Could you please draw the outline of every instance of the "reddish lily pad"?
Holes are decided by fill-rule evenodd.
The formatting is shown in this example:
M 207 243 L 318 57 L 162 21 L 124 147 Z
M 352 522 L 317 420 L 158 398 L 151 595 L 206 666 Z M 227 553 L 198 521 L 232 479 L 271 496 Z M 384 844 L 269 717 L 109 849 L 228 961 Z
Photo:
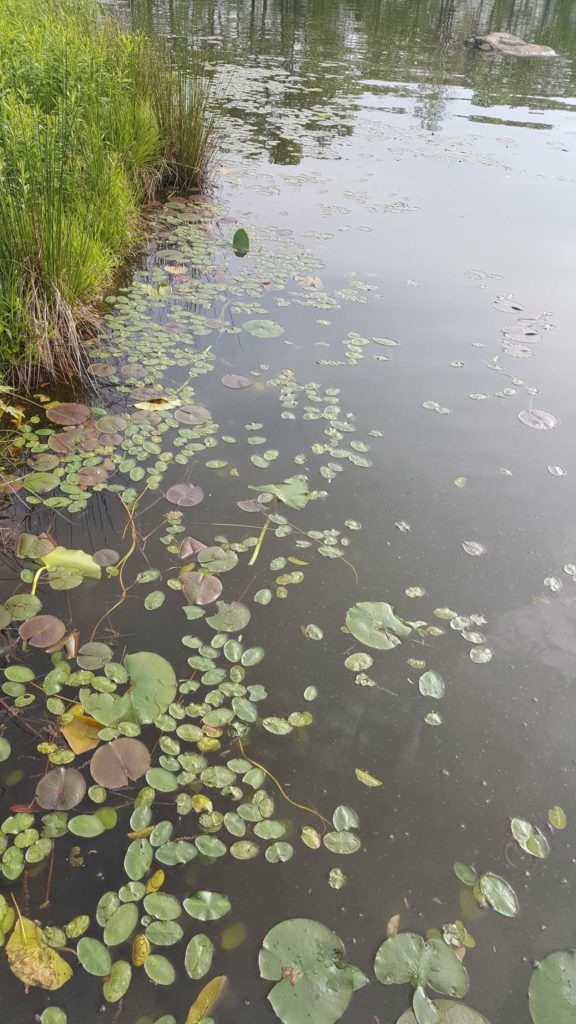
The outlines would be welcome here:
M 88 368 L 89 372 L 99 377 L 104 378 L 112 376 L 116 370 L 114 364 L 107 362 L 97 362 L 92 364 Z
M 202 606 L 208 605 L 216 600 L 221 595 L 223 587 L 222 583 L 218 577 L 214 575 L 207 575 L 196 571 L 192 571 L 183 575 L 184 585 L 183 589 L 186 597 L 190 603 Z
M 195 506 L 202 502 L 204 498 L 204 492 L 200 487 L 189 484 L 176 484 L 169 488 L 166 493 L 166 497 L 169 502 L 180 507 L 190 507 Z
M 179 552 L 179 558 L 184 559 L 196 556 L 201 551 L 205 549 L 207 545 L 193 537 L 186 537 L 182 542 Z
M 105 567 L 113 565 L 118 561 L 120 557 L 118 552 L 113 549 L 101 548 L 93 554 L 93 558 L 96 563 L 102 567 Z
M 89 418 L 91 410 L 88 406 L 80 403 L 60 403 L 50 407 L 46 411 L 47 418 L 52 422 L 61 425 L 76 425 L 81 424 Z
M 77 806 L 84 797 L 86 790 L 86 782 L 81 772 L 74 768 L 59 767 L 47 773 L 39 782 L 36 788 L 35 799 L 40 807 L 47 810 L 69 810 Z
M 233 389 L 242 389 L 250 387 L 251 382 L 247 377 L 237 374 L 226 374 L 221 379 L 222 384 L 228 388 Z
M 238 508 L 239 508 L 243 511 L 250 513 L 256 513 L 261 512 L 265 510 L 263 505 L 256 499 L 248 499 L 240 501 L 236 503 Z
M 98 748 L 94 754 L 90 766 L 90 771 L 96 783 L 107 789 L 115 789 L 122 788 L 128 785 L 130 781 L 135 781 L 144 775 L 150 767 L 151 757 L 149 750 L 141 741 L 131 738 L 121 737 Z
M 24 621 L 18 631 L 21 638 L 37 648 L 45 649 L 59 643 L 64 637 L 66 633 L 66 628 L 64 623 L 56 617 L 51 615 L 37 615 Z
M 176 420 L 181 423 L 188 425 L 199 425 L 212 419 L 210 411 L 206 408 L 200 405 L 183 405 L 175 411 L 174 415 Z
M 533 409 L 531 410 L 522 410 L 518 415 L 519 420 L 525 425 L 534 429 L 541 430 L 548 430 L 556 428 L 560 423 L 560 419 L 554 414 L 543 410 Z

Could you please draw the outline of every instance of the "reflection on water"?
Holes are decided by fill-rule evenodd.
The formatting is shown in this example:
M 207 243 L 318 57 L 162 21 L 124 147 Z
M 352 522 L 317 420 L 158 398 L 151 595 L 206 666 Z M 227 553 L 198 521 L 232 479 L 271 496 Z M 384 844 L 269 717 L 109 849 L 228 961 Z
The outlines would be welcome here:
M 201 317 L 212 317 L 210 342 L 218 371 L 196 382 L 198 399 L 208 405 L 224 436 L 242 437 L 253 420 L 280 457 L 264 475 L 246 442 L 233 456 L 243 490 L 239 495 L 224 472 L 201 480 L 209 496 L 202 521 L 216 523 L 248 486 L 282 479 L 314 463 L 308 420 L 314 425 L 314 396 L 304 422 L 281 419 L 275 392 L 266 388 L 224 395 L 220 374 L 256 372 L 267 382 L 289 369 L 300 383 L 342 391 L 339 399 L 370 446 L 368 469 L 358 462 L 335 474 L 329 500 L 299 514 L 302 529 L 341 530 L 351 517 L 363 524 L 351 539 L 352 572 L 337 560 L 316 558 L 295 598 L 275 602 L 252 616 L 250 642 L 267 648 L 263 673 L 275 715 L 293 712 L 308 685 L 318 686 L 313 726 L 280 738 L 260 730 L 251 741 L 254 756 L 278 776 L 294 799 L 322 809 L 349 803 L 360 814 L 362 851 L 347 859 L 305 849 L 294 832 L 295 857 L 286 865 L 217 861 L 207 869 L 194 862 L 174 882 L 182 896 L 198 885 L 229 893 L 247 939 L 233 954 L 218 948 L 215 969 L 232 977 L 230 993 L 216 1016 L 218 1024 L 270 1024 L 275 1019 L 254 965 L 263 934 L 283 917 L 310 915 L 332 927 L 346 943 L 349 959 L 368 972 L 390 916 L 401 913 L 401 927 L 421 933 L 462 916 L 478 945 L 465 956 L 472 983 L 468 1002 L 495 1023 L 528 1021 L 527 990 L 533 961 L 573 945 L 575 664 L 573 591 L 576 556 L 576 410 L 573 399 L 574 134 L 576 13 L 573 3 L 338 0 L 133 0 L 116 5 L 123 16 L 163 37 L 184 64 L 198 53 L 213 78 L 222 131 L 216 186 L 225 216 L 206 217 L 207 246 L 195 264 L 182 211 L 156 237 L 138 270 L 137 349 L 153 368 L 156 350 L 170 345 L 169 383 L 181 386 L 187 375 L 187 344 L 204 348 Z M 418 693 L 419 669 L 407 663 L 404 646 L 381 654 L 372 672 L 376 686 L 358 685 L 342 664 L 351 639 L 340 631 L 349 606 L 359 600 L 389 601 L 404 618 L 439 622 L 447 631 L 417 652 L 447 683 L 438 727 L 423 720 L 436 703 Z M 451 869 L 455 859 L 506 875 L 518 893 L 522 916 L 514 922 L 489 911 L 472 920 Z M 543 823 L 556 803 L 568 812 L 569 829 L 551 837 L 552 855 L 544 864 L 508 851 L 510 815 Z M 59 539 L 68 546 L 116 546 L 121 531 L 112 496 L 101 493 Z M 170 657 L 183 631 L 167 605 L 143 625 L 141 605 L 128 601 L 121 630 L 135 648 L 153 635 L 155 648 Z M 372 983 L 356 995 L 343 1021 L 393 1023 L 407 1006 L 407 988 Z M 503 29 L 556 48 L 559 58 L 518 60 L 467 50 L 464 37 Z M 174 1013 L 180 1023 L 191 1000 L 188 981 L 162 992 L 143 980 L 135 984 L 119 1020 L 132 1024 L 140 1013 Z M 187 331 L 154 299 L 155 269 L 169 259 L 175 229 L 190 273 L 183 285 L 171 280 L 171 303 L 182 293 Z M 446 606 L 481 623 L 494 658 L 477 664 L 460 633 L 433 614 Z M 113 1020 L 113 1010 L 101 1016 L 92 990 L 87 1006 L 81 978 L 73 992 L 69 1021 Z M 114 352 L 130 347 L 130 303 L 108 319 Z M 253 245 L 245 261 L 228 262 L 228 237 L 237 223 L 248 228 Z M 541 432 L 517 419 L 521 410 L 548 410 L 560 419 L 558 428 Z M 254 315 L 281 323 L 283 336 L 257 338 L 239 327 Z M 341 892 L 328 887 L 328 869 L 338 861 L 349 878 Z M 79 589 L 75 615 L 93 623 L 90 593 Z M 81 872 L 65 882 L 64 900 L 90 886 Z M 113 860 L 101 864 L 102 887 L 121 884 Z M 370 790 L 357 782 L 355 767 L 373 773 L 384 785 Z M 325 639 L 315 644 L 301 635 L 307 622 L 320 625 Z M 267 538 L 266 563 L 284 551 L 279 540 Z M 156 565 L 164 551 L 154 536 L 145 554 Z M 102 401 L 118 410 L 125 399 L 110 387 Z M 152 504 L 141 530 L 153 531 L 158 513 Z M 396 340 L 398 347 L 370 344 L 372 338 Z M 46 527 L 41 513 L 27 528 Z

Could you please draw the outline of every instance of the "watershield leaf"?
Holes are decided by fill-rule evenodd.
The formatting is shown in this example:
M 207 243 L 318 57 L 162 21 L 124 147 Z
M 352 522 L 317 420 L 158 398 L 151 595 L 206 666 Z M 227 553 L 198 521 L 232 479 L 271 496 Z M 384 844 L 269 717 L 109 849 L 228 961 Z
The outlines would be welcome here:
M 461 862 L 455 862 L 453 868 L 456 877 L 466 886 L 471 887 L 475 886 L 478 880 L 478 876 L 475 869 Z
M 68 828 L 71 833 L 77 836 L 87 838 L 94 838 L 105 831 L 105 826 L 101 819 L 95 814 L 80 814 L 70 819 L 68 823 Z
M 254 336 L 267 339 L 280 336 L 284 333 L 284 329 L 278 322 L 268 319 L 256 319 L 243 322 L 243 329 Z
M 106 1001 L 112 1003 L 120 1001 L 129 989 L 132 978 L 132 970 L 131 965 L 126 961 L 120 960 L 113 963 L 109 976 L 103 984 L 103 994 Z
M 145 972 L 152 981 L 160 985 L 170 985 L 175 981 L 176 975 L 175 970 L 170 961 L 163 956 L 156 954 L 152 954 L 146 958 L 143 965 Z
M 390 650 L 400 643 L 399 637 L 405 637 L 411 634 L 411 627 L 401 619 L 396 616 L 391 605 L 385 602 L 359 602 L 348 610 L 346 617 L 346 625 L 355 638 L 367 646 L 381 650 Z
M 553 828 L 557 830 L 562 830 L 566 828 L 567 822 L 566 814 L 561 807 L 555 806 L 548 811 L 548 819 Z
M 185 967 L 189 977 L 193 980 L 199 980 L 205 976 L 209 971 L 212 963 L 214 948 L 213 943 L 207 935 L 200 933 L 191 939 L 187 946 L 185 956 Z
M 226 976 L 217 976 L 205 985 L 192 1005 L 189 1010 L 186 1019 L 185 1024 L 202 1024 L 206 1019 L 208 1014 L 215 1008 L 227 989 L 228 983 Z
M 51 1006 L 44 1009 L 40 1018 L 41 1024 L 67 1024 L 68 1019 L 66 1014 L 60 1007 Z
M 140 741 L 133 738 L 122 737 L 102 745 L 93 755 L 90 765 L 90 771 L 96 783 L 107 789 L 117 789 L 128 785 L 130 781 L 135 781 L 147 772 L 151 762 L 151 756 L 146 746 Z
M 149 893 L 144 900 L 144 906 L 147 913 L 163 921 L 174 920 L 181 915 L 182 909 L 181 905 L 177 898 L 165 892 Z
M 534 1024 L 572 1024 L 576 1018 L 576 951 L 562 951 L 550 954 L 536 967 L 532 975 L 529 987 L 529 1007 Z
M 33 986 L 52 991 L 57 990 L 72 977 L 72 969 L 56 950 L 47 945 L 43 937 L 41 929 L 30 919 L 19 916 L 14 928 L 6 945 L 6 954 L 11 971 L 27 988 Z
M 284 1024 L 301 1024 L 305 1020 L 314 1020 L 314 1024 L 335 1024 L 346 1010 L 354 990 L 354 970 L 342 962 L 343 946 L 339 938 L 321 923 L 307 919 L 298 918 L 284 921 L 272 928 L 265 937 L 259 957 L 260 974 L 264 979 L 277 982 L 268 997 L 276 1014 Z
M 138 923 L 138 909 L 135 903 L 123 903 L 114 912 L 107 921 L 104 932 L 104 940 L 107 946 L 118 946 L 129 938 Z
M 110 953 L 104 944 L 98 940 L 88 937 L 82 937 L 77 944 L 77 952 L 79 960 L 82 965 L 87 972 L 93 975 L 103 977 L 107 976 L 110 972 L 112 965 Z
M 524 851 L 535 857 L 542 859 L 546 857 L 550 850 L 549 844 L 545 835 L 535 826 L 523 819 L 517 818 L 511 818 L 511 830 L 514 838 Z
M 419 936 L 412 933 L 400 933 L 384 941 L 377 952 L 374 967 L 377 979 L 383 984 L 400 984 L 411 983 L 414 987 L 429 986 L 439 993 L 460 998 L 466 993 L 468 986 L 467 973 L 453 950 L 442 939 L 432 938 L 426 942 Z
M 154 851 L 148 839 L 143 837 L 142 839 L 134 840 L 129 846 L 124 859 L 124 868 L 129 878 L 134 881 L 138 881 L 144 876 L 151 866 L 154 854 Z
M 484 873 L 479 880 L 479 886 L 481 894 L 484 898 L 496 911 L 504 916 L 513 917 L 517 915 L 519 911 L 518 901 L 515 893 L 511 886 L 501 877 L 491 873 Z
M 153 611 L 158 609 L 164 604 L 166 594 L 162 591 L 156 590 L 158 591 L 153 591 L 146 595 L 144 602 L 145 609 L 149 611 Z

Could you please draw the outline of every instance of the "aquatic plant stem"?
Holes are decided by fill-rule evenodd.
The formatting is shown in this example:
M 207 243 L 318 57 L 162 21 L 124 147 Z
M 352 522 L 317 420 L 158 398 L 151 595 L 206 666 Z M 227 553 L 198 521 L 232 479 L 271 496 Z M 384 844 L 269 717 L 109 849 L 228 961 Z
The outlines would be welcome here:
M 293 800 L 286 792 L 280 783 L 272 773 L 261 764 L 253 759 L 246 753 L 240 737 L 236 740 L 240 748 L 243 757 L 255 766 L 261 769 L 275 784 L 286 801 L 296 808 L 305 812 L 313 815 L 323 822 L 328 828 L 332 829 L 332 823 L 325 818 L 321 813 L 306 805 L 303 805 Z

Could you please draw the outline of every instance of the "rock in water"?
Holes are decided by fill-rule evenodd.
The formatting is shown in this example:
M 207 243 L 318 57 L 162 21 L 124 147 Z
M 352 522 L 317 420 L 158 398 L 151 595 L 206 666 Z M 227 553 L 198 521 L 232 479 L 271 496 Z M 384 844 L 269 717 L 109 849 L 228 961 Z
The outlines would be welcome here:
M 474 36 L 465 40 L 465 45 L 486 51 L 521 57 L 532 56 L 557 56 L 556 51 L 547 46 L 529 43 L 514 35 L 504 32 L 494 32 L 483 36 Z

